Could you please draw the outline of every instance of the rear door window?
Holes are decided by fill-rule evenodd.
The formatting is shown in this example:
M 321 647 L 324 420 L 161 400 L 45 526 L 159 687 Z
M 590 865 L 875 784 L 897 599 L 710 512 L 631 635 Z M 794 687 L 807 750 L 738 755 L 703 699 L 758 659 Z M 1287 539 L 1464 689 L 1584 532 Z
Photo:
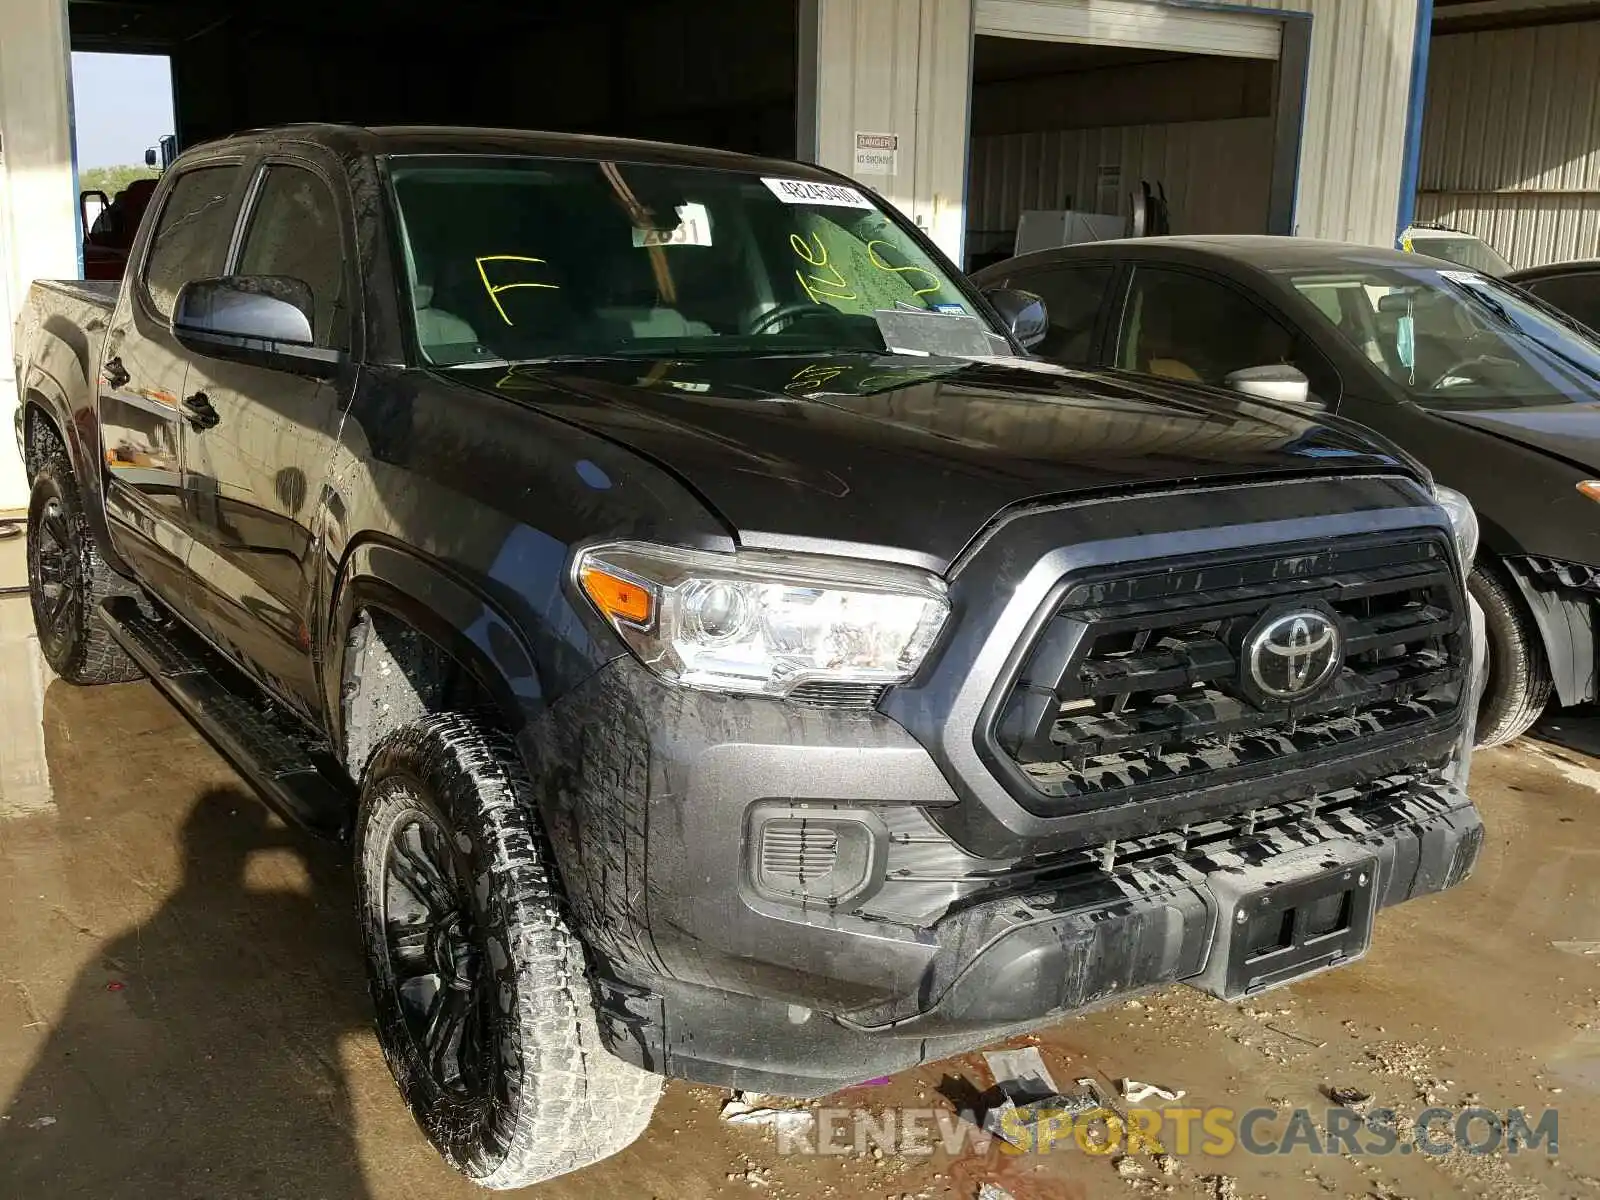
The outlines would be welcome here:
M 1332 406 L 1339 399 L 1338 375 L 1329 361 L 1304 337 L 1243 292 L 1217 279 L 1185 271 L 1139 266 L 1134 272 L 1118 338 L 1116 365 L 1123 369 L 1226 388 L 1229 374 L 1249 368 L 1285 364 L 1296 367 L 1309 378 L 1312 395 Z
M 144 288 L 149 305 L 162 317 L 170 317 L 179 291 L 189 281 L 221 275 L 232 235 L 236 207 L 235 192 L 241 169 L 236 163 L 192 169 L 176 179 L 164 202 L 146 257 Z

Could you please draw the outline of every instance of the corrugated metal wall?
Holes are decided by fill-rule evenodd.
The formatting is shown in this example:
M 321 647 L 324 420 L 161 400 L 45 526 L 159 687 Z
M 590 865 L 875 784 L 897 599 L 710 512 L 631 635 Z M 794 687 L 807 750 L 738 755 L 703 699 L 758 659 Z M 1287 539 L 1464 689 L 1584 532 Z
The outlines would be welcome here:
M 896 178 L 863 177 L 930 224 L 947 250 L 960 249 L 974 0 L 807 0 L 802 6 L 802 30 L 815 29 L 816 93 L 812 102 L 817 156 L 824 164 L 851 171 L 853 131 L 892 131 L 911 138 L 912 154 Z M 1398 211 L 1418 0 L 1245 0 L 1263 10 L 1309 11 L 1314 19 L 1296 229 L 1303 235 L 1392 245 Z M 1047 0 L 1082 6 L 1092 0 Z
M 802 52 L 801 108 L 800 121 L 800 155 L 847 173 L 853 172 L 855 132 L 889 132 L 900 136 L 896 174 L 859 176 L 917 221 L 952 257 L 959 257 L 964 229 L 963 210 L 972 49 L 972 0 L 803 0 L 800 12 Z M 815 80 L 806 80 L 807 58 L 814 54 Z
M 1415 45 L 1417 0 L 1232 0 L 1258 9 L 1311 14 L 1313 27 L 1296 211 L 1296 232 L 1302 236 L 1392 245 L 1399 206 L 1409 89 Z M 1039 0 L 1083 6 L 1091 0 Z
M 1418 201 L 1418 219 L 1448 223 L 1481 236 L 1518 267 L 1600 255 L 1600 21 L 1437 37 L 1431 47 Z
M 1392 246 L 1400 196 L 1408 100 L 1415 44 L 1418 0 L 1244 0 L 1253 7 L 1311 13 L 1313 26 L 1296 214 L 1298 235 Z
M 1266 226 L 1272 150 L 1272 120 L 1259 118 L 998 135 L 973 138 L 968 203 L 969 254 L 997 248 L 1003 231 L 1015 231 L 1017 214 L 1026 209 L 1055 209 L 1070 205 L 1086 211 L 1113 211 L 1103 204 L 1113 194 L 1121 216 L 1129 217 L 1130 193 L 1140 180 L 1159 181 L 1166 187 L 1173 233 L 1260 233 Z M 1116 171 L 1115 183 L 1109 188 L 1101 169 Z

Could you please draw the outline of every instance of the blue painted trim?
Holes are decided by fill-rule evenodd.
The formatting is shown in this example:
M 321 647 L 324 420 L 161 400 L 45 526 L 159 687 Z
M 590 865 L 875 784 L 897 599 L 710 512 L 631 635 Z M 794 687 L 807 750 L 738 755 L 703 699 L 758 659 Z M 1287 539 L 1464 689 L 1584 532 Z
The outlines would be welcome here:
M 1308 31 L 1307 38 L 1308 50 L 1300 83 L 1299 143 L 1296 148 L 1296 162 L 1295 185 L 1291 210 L 1290 236 L 1298 236 L 1298 208 L 1300 196 L 1301 170 L 1301 161 L 1304 149 L 1306 122 L 1309 106 L 1311 74 L 1315 50 L 1316 19 L 1312 12 L 1301 10 L 1282 10 L 1286 32 L 1289 21 L 1303 21 Z
M 1397 215 L 1396 238 L 1414 222 L 1417 190 L 1419 181 L 1422 134 L 1434 3 L 1430 0 L 1418 0 L 1417 24 L 1415 33 L 1399 201 Z

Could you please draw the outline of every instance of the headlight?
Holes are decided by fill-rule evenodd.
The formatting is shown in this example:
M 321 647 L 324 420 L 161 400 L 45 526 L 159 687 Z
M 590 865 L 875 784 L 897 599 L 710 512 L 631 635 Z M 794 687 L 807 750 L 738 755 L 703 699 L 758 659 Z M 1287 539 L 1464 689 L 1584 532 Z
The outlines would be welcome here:
M 723 554 L 628 542 L 594 546 L 580 553 L 573 569 L 578 586 L 645 665 L 669 680 L 697 688 L 783 697 L 809 681 L 889 685 L 910 679 L 933 644 L 949 612 L 945 586 L 936 576 L 910 568 L 801 555 L 750 551 Z
M 1477 552 L 1480 534 L 1478 520 L 1471 504 L 1463 494 L 1450 488 L 1435 484 L 1434 494 L 1437 501 L 1444 509 L 1450 521 L 1464 572 L 1470 572 Z

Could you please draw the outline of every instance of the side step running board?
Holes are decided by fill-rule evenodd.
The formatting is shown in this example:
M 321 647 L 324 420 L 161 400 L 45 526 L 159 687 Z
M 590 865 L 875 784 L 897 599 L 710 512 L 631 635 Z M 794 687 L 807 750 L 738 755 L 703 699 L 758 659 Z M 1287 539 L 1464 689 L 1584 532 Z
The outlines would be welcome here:
M 147 616 L 132 597 L 110 597 L 101 606 L 100 617 L 114 637 L 155 683 L 282 817 L 321 836 L 341 838 L 347 834 L 355 808 L 355 797 L 333 758 L 294 717 L 275 713 L 272 704 L 254 685 L 176 619 L 164 622 Z

